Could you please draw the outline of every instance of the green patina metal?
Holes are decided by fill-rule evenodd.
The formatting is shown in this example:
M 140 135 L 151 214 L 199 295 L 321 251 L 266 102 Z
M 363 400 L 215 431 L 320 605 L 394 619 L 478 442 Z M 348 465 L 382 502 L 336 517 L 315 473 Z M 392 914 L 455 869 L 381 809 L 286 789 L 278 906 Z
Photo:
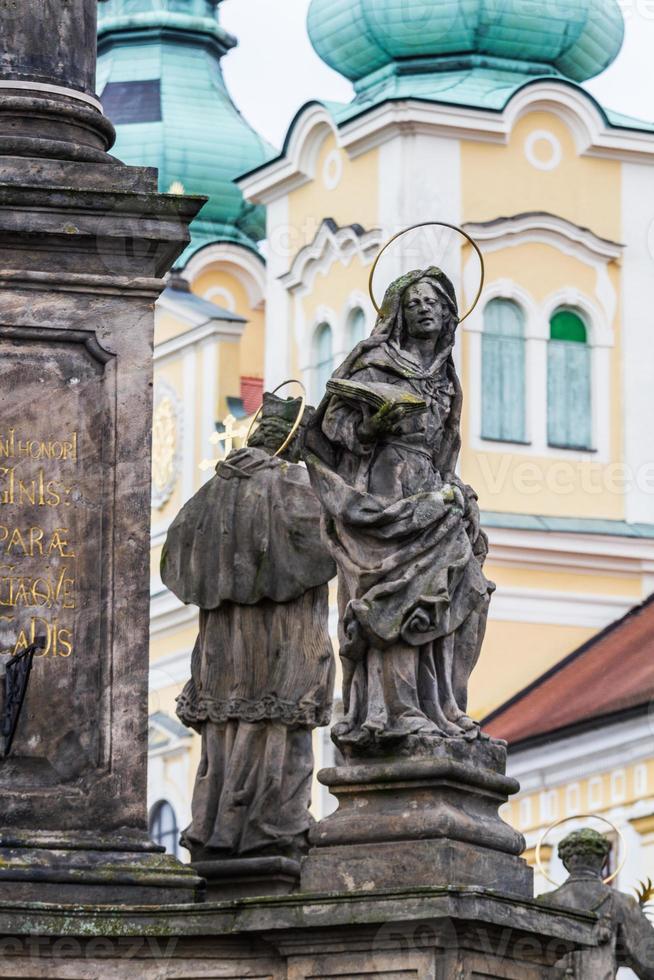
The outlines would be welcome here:
M 613 61 L 622 44 L 624 29 L 623 18 L 616 0 L 522 0 L 512 3 L 499 3 L 495 0 L 313 0 L 307 17 L 311 40 L 321 57 L 336 70 L 357 83 L 394 60 L 479 55 L 522 63 L 528 73 L 530 65 L 548 65 L 551 72 L 580 82 L 599 73 Z
M 117 141 L 112 152 L 127 164 L 158 167 L 161 192 L 209 194 L 209 201 L 191 227 L 192 242 L 177 264 L 182 267 L 199 248 L 217 241 L 233 242 L 254 250 L 265 234 L 265 209 L 247 204 L 233 180 L 239 176 L 274 157 L 274 150 L 253 130 L 234 105 L 225 84 L 220 61 L 237 41 L 223 29 L 217 18 L 218 0 L 110 0 L 99 7 L 99 55 L 97 90 L 109 104 L 106 110 L 116 121 Z
M 409 98 L 500 111 L 521 87 L 538 79 L 553 77 L 574 85 L 598 74 L 611 64 L 621 48 L 624 34 L 623 16 L 616 0 L 522 0 L 512 3 L 499 3 L 495 0 L 312 0 L 308 15 L 308 31 L 314 47 L 324 62 L 354 82 L 355 98 L 349 105 L 329 106 L 339 124 L 386 100 Z M 651 129 L 648 124 L 606 112 L 607 119 L 611 125 Z

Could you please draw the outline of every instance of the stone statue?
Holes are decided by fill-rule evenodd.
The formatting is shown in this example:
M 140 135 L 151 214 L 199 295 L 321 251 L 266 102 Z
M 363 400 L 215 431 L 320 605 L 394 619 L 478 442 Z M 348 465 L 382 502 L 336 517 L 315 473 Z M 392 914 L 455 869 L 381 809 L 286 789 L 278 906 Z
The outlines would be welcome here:
M 305 456 L 314 488 L 323 506 L 324 538 L 339 569 L 340 652 L 343 665 L 344 717 L 332 734 L 344 752 L 367 753 L 395 741 L 409 743 L 442 736 L 476 738 L 480 728 L 467 714 L 467 683 L 479 657 L 493 585 L 482 574 L 488 542 L 480 527 L 476 495 L 455 474 L 459 451 L 462 395 L 452 356 L 459 315 L 453 285 L 440 269 L 430 268 L 400 277 L 387 291 L 373 334 L 358 345 L 335 372 L 324 398 L 311 423 Z
M 328 585 L 336 570 L 319 537 L 320 512 L 305 468 L 298 464 L 300 435 L 280 457 L 272 455 L 283 445 L 299 412 L 300 401 L 265 394 L 261 423 L 246 448 L 234 451 L 217 466 L 215 476 L 188 502 L 170 528 L 162 558 L 162 580 L 184 602 L 200 606 L 199 634 L 192 656 L 192 676 L 178 699 L 178 717 L 202 735 L 202 755 L 194 789 L 191 824 L 181 838 L 195 861 L 272 854 L 295 859 L 303 852 L 311 820 L 309 809 L 313 762 L 311 730 L 330 721 L 334 663 L 328 628 Z
M 654 927 L 635 899 L 614 889 L 603 882 L 603 870 L 611 848 L 609 840 L 603 835 L 591 829 L 584 829 L 568 835 L 560 844 L 557 852 L 570 876 L 561 887 L 540 897 L 540 902 L 566 909 L 578 909 L 595 912 L 600 918 L 600 946 L 585 951 L 569 954 L 561 964 L 562 975 L 579 980 L 615 980 L 619 967 L 630 967 L 640 980 L 654 980 Z

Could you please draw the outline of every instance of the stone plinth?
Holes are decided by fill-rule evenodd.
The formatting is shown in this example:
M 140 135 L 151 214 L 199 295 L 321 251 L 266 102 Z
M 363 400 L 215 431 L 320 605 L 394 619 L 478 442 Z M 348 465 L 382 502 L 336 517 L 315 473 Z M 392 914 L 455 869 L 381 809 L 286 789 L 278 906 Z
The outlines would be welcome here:
M 213 902 L 253 896 L 285 895 L 297 890 L 300 879 L 300 862 L 279 856 L 256 857 L 220 860 L 193 861 L 193 867 L 196 872 L 205 882 L 205 895 L 207 901 Z
M 15 980 L 62 977 L 72 980 L 105 977 L 115 980 L 157 980 L 163 977 L 292 980 L 328 980 L 357 978 L 411 980 L 560 980 L 562 974 L 556 964 L 571 950 L 595 950 L 600 939 L 596 914 L 543 908 L 533 901 L 520 900 L 480 889 L 424 888 L 373 894 L 293 896 L 157 909 L 133 908 L 70 908 L 40 905 L 0 906 L 0 977 Z
M 381 759 L 320 771 L 318 778 L 339 800 L 339 810 L 316 825 L 310 833 L 312 848 L 302 867 L 302 891 L 366 891 L 398 887 L 445 885 L 495 887 L 499 882 L 504 892 L 525 897 L 533 896 L 533 872 L 520 856 L 524 848 L 524 838 L 501 819 L 497 811 L 519 787 L 516 781 L 505 776 L 506 750 L 502 744 L 487 741 L 443 740 L 424 757 Z
M 0 118 L 4 124 L 0 141 L 0 657 L 5 663 L 41 636 L 46 641 L 35 657 L 10 754 L 0 758 L 0 891 L 5 899 L 146 903 L 194 900 L 201 880 L 148 840 L 146 807 L 151 419 L 154 304 L 164 284 L 162 278 L 189 241 L 188 226 L 205 199 L 158 195 L 156 170 L 127 168 L 107 155 L 113 131 L 93 96 L 96 0 L 8 0 L 0 5 Z

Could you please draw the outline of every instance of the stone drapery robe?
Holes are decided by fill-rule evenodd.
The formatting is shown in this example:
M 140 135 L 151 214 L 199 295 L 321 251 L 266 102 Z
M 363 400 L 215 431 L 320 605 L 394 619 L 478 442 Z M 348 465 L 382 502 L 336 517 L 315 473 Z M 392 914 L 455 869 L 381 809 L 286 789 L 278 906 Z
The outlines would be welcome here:
M 452 360 L 453 331 L 440 336 L 432 364 L 426 369 L 401 348 L 401 304 L 403 292 L 413 283 L 427 276 L 440 287 L 437 269 L 405 276 L 389 290 L 374 334 L 356 347 L 334 376 L 361 382 L 385 382 L 410 390 L 426 402 L 427 412 L 404 419 L 400 432 L 363 445 L 358 433 L 366 410 L 338 396 L 327 396 L 317 411 L 307 443 L 306 460 L 316 492 L 323 506 L 325 539 L 339 569 L 340 651 L 343 659 L 345 721 L 339 728 L 342 742 L 438 732 L 443 720 L 435 706 L 443 704 L 442 644 L 449 639 L 456 644 L 453 675 L 454 693 L 462 712 L 466 712 L 468 676 L 478 656 L 492 586 L 482 573 L 488 543 L 479 529 L 475 494 L 454 475 L 460 442 L 461 391 Z M 442 498 L 441 491 L 445 483 L 458 485 L 466 501 L 465 513 Z
M 333 654 L 328 631 L 328 581 L 335 575 L 335 568 L 319 537 L 319 507 L 304 467 L 268 455 L 263 449 L 250 448 L 232 453 L 213 478 L 193 497 L 170 528 L 162 560 L 162 580 L 180 600 L 200 606 L 200 631 L 192 656 L 192 676 L 178 700 L 179 719 L 202 734 L 202 757 L 194 789 L 192 823 L 182 837 L 196 859 L 207 856 L 245 856 L 266 853 L 296 855 L 312 822 L 308 811 L 313 763 L 310 729 L 329 722 L 333 682 Z

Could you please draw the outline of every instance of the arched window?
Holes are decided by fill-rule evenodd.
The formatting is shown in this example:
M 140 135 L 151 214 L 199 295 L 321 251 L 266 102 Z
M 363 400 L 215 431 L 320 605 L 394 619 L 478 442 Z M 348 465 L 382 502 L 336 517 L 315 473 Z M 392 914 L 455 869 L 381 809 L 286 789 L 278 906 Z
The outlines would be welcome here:
M 550 339 L 548 343 L 548 443 L 551 447 L 577 449 L 590 449 L 592 444 L 591 403 L 591 365 L 586 326 L 580 315 L 573 310 L 561 309 L 554 313 L 550 321 Z
M 348 350 L 351 351 L 360 341 L 364 339 L 366 332 L 366 320 L 364 311 L 360 307 L 356 307 L 349 312 L 347 320 L 346 331 Z
M 524 315 L 519 305 L 511 300 L 498 298 L 490 301 L 484 309 L 484 329 L 482 341 L 482 438 L 514 442 L 526 442 L 525 411 L 525 354 Z
M 324 396 L 327 381 L 331 376 L 333 369 L 333 349 L 332 330 L 329 324 L 323 322 L 317 326 L 314 334 L 313 345 L 313 357 L 314 365 L 313 372 L 314 398 L 317 402 Z
M 155 842 L 165 847 L 166 851 L 176 857 L 180 857 L 179 830 L 175 812 L 169 801 L 161 800 L 152 807 L 149 820 L 149 831 L 151 839 Z

